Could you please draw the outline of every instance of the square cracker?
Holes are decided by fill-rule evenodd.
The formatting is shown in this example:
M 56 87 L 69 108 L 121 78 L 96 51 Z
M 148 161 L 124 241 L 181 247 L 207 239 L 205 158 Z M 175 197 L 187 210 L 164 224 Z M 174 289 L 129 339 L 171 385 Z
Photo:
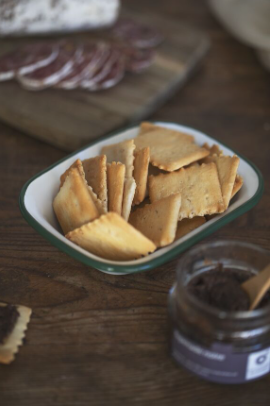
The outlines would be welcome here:
M 234 185 L 232 191 L 231 199 L 233 198 L 236 193 L 240 190 L 243 184 L 243 179 L 238 173 L 236 176 Z
M 137 150 L 147 147 L 150 147 L 150 162 L 159 168 L 168 171 L 174 171 L 193 162 L 201 159 L 209 155 L 209 150 L 200 147 L 194 143 L 194 138 L 190 135 L 173 130 L 156 126 L 156 128 L 137 136 L 134 140 Z
M 82 162 L 79 158 L 61 175 L 60 180 L 60 188 L 61 188 L 69 173 L 70 169 L 72 169 L 76 168 L 79 172 L 82 178 L 86 180 L 87 181 L 86 177 L 85 176 L 84 167 Z M 98 198 L 97 194 L 93 189 L 91 184 L 88 184 L 89 190 L 89 192 L 100 214 L 104 214 L 107 211 L 102 201 Z
M 6 338 L 2 344 L 0 344 L 0 363 L 7 364 L 11 363 L 14 359 L 19 347 L 23 344 L 23 340 L 25 336 L 25 332 L 27 328 L 28 323 L 29 323 L 32 311 L 30 308 L 20 305 L 16 305 L 17 310 L 19 314 L 19 316 L 16 322 L 12 331 Z M 0 306 L 6 306 L 6 303 L 0 303 Z
M 156 247 L 153 242 L 148 239 L 124 220 L 123 218 L 116 213 L 107 213 L 98 219 L 79 228 L 69 233 L 66 237 L 73 242 L 81 247 L 94 254 L 103 258 L 111 260 L 132 260 L 146 255 L 154 251 Z
M 60 190 L 54 200 L 53 205 L 55 213 L 63 231 L 65 234 L 74 229 L 79 227 L 84 224 L 97 218 L 100 214 L 95 204 L 92 193 L 85 180 L 78 168 L 71 168 Z
M 85 173 L 85 177 L 88 185 L 90 185 L 100 201 L 101 201 L 104 212 L 107 212 L 108 207 L 107 186 L 107 160 L 105 155 L 101 155 L 93 158 L 85 159 L 87 160 L 82 161 L 83 168 Z
M 136 183 L 134 179 L 132 178 L 130 178 L 125 180 L 124 187 L 123 201 L 122 210 L 122 216 L 127 222 L 128 220 L 130 215 L 132 204 L 134 197 L 136 189 Z
M 124 188 L 125 176 L 125 169 L 126 171 L 125 165 L 119 162 L 114 162 L 107 165 L 107 176 L 108 198 L 108 211 L 115 212 L 121 215 L 122 213 L 122 208 Z
M 192 218 L 196 216 L 203 216 L 207 214 L 220 213 L 224 211 L 224 205 L 218 176 L 216 164 L 213 162 L 208 164 L 203 164 L 199 166 L 192 166 L 186 169 L 183 168 L 176 172 L 173 172 L 169 174 L 162 174 L 155 177 L 151 176 L 149 179 L 149 193 L 151 202 L 164 198 L 172 194 L 181 193 L 182 200 L 179 215 L 179 220 L 186 218 Z
M 126 175 L 125 173 L 126 178 L 130 178 L 132 177 L 133 169 L 134 154 L 135 147 L 134 140 L 132 139 L 130 140 L 126 140 L 122 142 L 115 144 L 104 146 L 101 151 L 101 153 L 107 156 L 107 162 L 110 163 L 114 162 L 119 162 L 125 165 L 126 167 Z
M 129 222 L 149 239 L 154 242 L 157 247 L 162 247 L 167 245 L 174 241 L 178 221 L 179 211 L 181 203 L 181 194 L 175 194 L 147 205 L 131 214 Z
M 133 204 L 137 205 L 141 203 L 144 199 L 146 195 L 147 185 L 148 172 L 150 156 L 150 149 L 151 148 L 147 147 L 133 153 L 135 157 L 134 162 L 134 171 L 133 175 L 136 183 L 136 189 Z
M 208 150 L 209 150 L 210 154 L 211 155 L 215 155 L 213 154 L 219 155 L 223 155 L 223 151 L 221 150 L 217 144 L 214 144 L 210 147 L 208 143 L 204 143 L 202 147 Z
M 240 160 L 235 154 L 232 158 L 231 156 L 218 155 L 214 154 L 214 155 L 208 157 L 204 160 L 206 163 L 213 162 L 216 164 L 223 198 L 225 209 L 227 209 L 229 202 L 231 198 L 233 189 Z
M 200 226 L 206 222 L 206 221 L 205 217 L 202 217 L 198 216 L 191 219 L 187 218 L 183 219 L 182 220 L 178 222 L 177 227 L 175 238 L 175 240 L 182 238 L 184 236 Z

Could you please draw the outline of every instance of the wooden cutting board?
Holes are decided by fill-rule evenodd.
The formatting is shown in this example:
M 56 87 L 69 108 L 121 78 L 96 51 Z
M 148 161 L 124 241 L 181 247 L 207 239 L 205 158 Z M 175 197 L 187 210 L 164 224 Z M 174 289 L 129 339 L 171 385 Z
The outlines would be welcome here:
M 209 42 L 201 33 L 190 27 L 185 26 L 182 22 L 163 19 L 152 15 L 137 16 L 132 13 L 134 19 L 144 22 L 151 21 L 151 25 L 157 28 L 163 33 L 165 40 L 158 48 L 154 63 L 146 72 L 139 74 L 129 74 L 114 88 L 95 93 L 91 93 L 84 90 L 75 90 L 69 91 L 54 89 L 49 89 L 39 92 L 30 92 L 23 89 L 14 81 L 0 83 L 0 119 L 32 136 L 47 142 L 68 151 L 74 150 L 107 133 L 125 125 L 144 119 L 168 99 L 187 78 L 209 47 Z M 19 44 L 29 42 L 29 39 L 0 39 L 0 52 L 3 53 Z M 92 33 L 76 34 L 76 38 L 91 38 Z

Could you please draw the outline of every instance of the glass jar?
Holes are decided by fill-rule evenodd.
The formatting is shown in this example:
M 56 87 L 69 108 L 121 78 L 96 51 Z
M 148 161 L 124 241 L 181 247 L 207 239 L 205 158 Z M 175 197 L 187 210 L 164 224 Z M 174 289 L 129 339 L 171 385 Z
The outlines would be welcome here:
M 243 383 L 260 377 L 268 373 L 270 369 L 270 308 L 268 304 L 264 307 L 252 311 L 230 312 L 222 311 L 202 302 L 188 292 L 187 285 L 192 278 L 203 272 L 215 269 L 222 264 L 224 270 L 231 269 L 256 274 L 265 268 L 270 262 L 270 253 L 254 245 L 235 241 L 218 241 L 197 246 L 185 254 L 178 263 L 177 270 L 177 280 L 169 295 L 169 311 L 172 323 L 171 336 L 171 355 L 180 364 L 197 375 L 210 381 L 222 383 Z

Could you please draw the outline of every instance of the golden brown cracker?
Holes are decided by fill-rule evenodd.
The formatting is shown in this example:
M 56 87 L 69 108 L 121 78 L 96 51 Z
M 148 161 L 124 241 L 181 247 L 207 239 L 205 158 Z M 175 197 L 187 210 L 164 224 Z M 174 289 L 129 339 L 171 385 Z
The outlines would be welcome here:
M 80 174 L 82 178 L 86 181 L 84 169 L 82 161 L 78 159 L 61 175 L 60 180 L 60 188 L 61 188 L 65 180 L 68 175 L 70 170 L 76 168 Z M 106 211 L 102 201 L 98 198 L 97 194 L 93 191 L 92 185 L 89 184 L 89 192 L 100 214 L 104 214 Z
M 71 168 L 60 190 L 54 200 L 53 205 L 55 213 L 63 231 L 65 234 L 74 229 L 79 227 L 84 224 L 97 218 L 100 214 L 93 199 L 92 193 L 85 180 L 78 168 Z
M 17 310 L 19 314 L 19 316 L 11 333 L 7 336 L 2 344 L 0 344 L 0 363 L 7 364 L 11 363 L 14 359 L 19 347 L 23 344 L 23 340 L 25 336 L 25 332 L 27 328 L 30 318 L 32 311 L 30 308 L 20 305 L 16 305 Z M 0 306 L 7 306 L 3 303 L 0 303 Z
M 120 216 L 122 213 L 122 208 L 124 188 L 125 177 L 125 173 L 126 169 L 125 165 L 119 162 L 113 162 L 107 165 L 107 176 L 108 198 L 108 211 L 117 212 Z
M 180 193 L 175 195 L 171 195 L 163 199 L 157 201 L 151 204 L 146 205 L 142 208 L 137 210 L 131 214 L 129 222 L 137 229 L 148 238 L 155 243 L 156 247 L 162 247 L 167 245 L 174 241 L 178 221 L 179 211 L 181 203 L 181 197 Z
M 107 156 L 107 162 L 110 163 L 115 162 L 119 162 L 125 165 L 126 167 L 126 175 L 125 173 L 126 178 L 130 178 L 132 177 L 133 169 L 134 153 L 135 147 L 134 140 L 132 139 L 130 140 L 126 140 L 117 144 L 107 145 L 102 148 L 101 153 Z
M 219 155 L 223 155 L 223 151 L 221 150 L 217 144 L 214 144 L 210 147 L 208 143 L 205 143 L 201 146 L 204 148 L 208 150 L 209 150 L 210 154 L 211 155 L 215 155 L 213 154 Z
M 123 218 L 116 213 L 107 213 L 98 219 L 79 228 L 69 233 L 66 237 L 76 244 L 97 256 L 110 260 L 123 261 L 133 260 L 141 257 L 153 252 L 156 248 L 153 242 L 148 239 L 124 220 Z
M 185 218 L 178 222 L 177 227 L 175 238 L 175 240 L 182 238 L 184 236 L 200 226 L 206 222 L 205 217 L 201 217 L 198 216 L 196 217 L 191 218 L 193 219 Z
M 176 172 L 173 172 L 169 174 L 162 174 L 155 177 L 151 176 L 149 179 L 149 193 L 151 202 L 164 198 L 172 194 L 181 193 L 182 200 L 179 215 L 179 220 L 186 218 L 192 218 L 196 216 L 203 216 L 207 214 L 219 213 L 224 211 L 224 206 L 218 175 L 215 162 L 198 166 L 192 166 L 186 169 L 183 168 Z
M 133 204 L 137 205 L 141 203 L 144 199 L 146 195 L 147 183 L 148 175 L 148 171 L 150 156 L 150 148 L 146 147 L 134 153 L 134 171 L 133 175 L 136 183 L 136 189 Z
M 108 208 L 107 185 L 107 160 L 105 155 L 102 155 L 87 159 L 82 162 L 83 168 L 85 173 L 85 177 L 87 182 L 89 186 L 91 186 L 98 199 L 101 201 L 104 212 L 107 212 Z
M 219 179 L 221 187 L 222 193 L 225 209 L 228 207 L 232 194 L 233 189 L 235 182 L 238 167 L 240 162 L 239 158 L 235 155 L 231 157 L 231 156 L 218 155 L 214 154 L 214 155 L 207 157 L 205 160 L 206 163 L 210 162 L 214 162 L 217 167 Z
M 122 210 L 122 217 L 127 221 L 128 221 L 130 214 L 133 200 L 135 195 L 136 187 L 136 183 L 134 179 L 130 178 L 125 180 L 124 187 L 123 199 Z
M 235 196 L 235 195 L 241 188 L 243 184 L 243 178 L 238 174 L 237 173 L 235 180 L 235 181 L 232 192 L 231 199 Z
M 146 147 L 150 147 L 150 162 L 159 168 L 168 171 L 174 171 L 193 162 L 201 159 L 209 155 L 209 151 L 196 145 L 193 141 L 193 137 L 187 134 L 177 131 L 165 128 L 161 128 L 157 127 L 157 129 L 147 132 L 135 138 L 134 141 L 136 145 L 136 149 L 139 150 Z

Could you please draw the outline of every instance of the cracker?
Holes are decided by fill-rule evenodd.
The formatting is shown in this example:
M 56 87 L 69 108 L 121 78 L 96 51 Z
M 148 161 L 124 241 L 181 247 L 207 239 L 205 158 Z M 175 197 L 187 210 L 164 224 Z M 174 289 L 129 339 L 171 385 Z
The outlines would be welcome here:
M 88 184 L 92 187 L 94 192 L 97 196 L 97 198 L 101 201 L 104 212 L 107 212 L 108 208 L 107 185 L 107 159 L 105 155 L 101 155 L 99 156 L 82 161 L 83 168 L 85 173 L 85 177 Z
M 174 171 L 193 162 L 201 159 L 209 155 L 209 151 L 200 147 L 193 142 L 193 137 L 187 134 L 177 131 L 165 128 L 157 127 L 157 128 L 136 137 L 134 141 L 136 145 L 136 149 L 139 150 L 146 147 L 150 147 L 150 162 L 159 168 L 168 171 Z
M 241 188 L 243 184 L 243 179 L 238 173 L 236 176 L 234 185 L 232 191 L 231 200 L 235 195 Z
M 183 168 L 176 172 L 173 172 L 169 174 L 162 174 L 155 177 L 151 176 L 149 179 L 149 193 L 151 202 L 164 198 L 172 194 L 181 193 L 182 200 L 179 215 L 179 220 L 186 218 L 192 218 L 196 216 L 203 216 L 207 214 L 219 213 L 224 211 L 224 205 L 217 171 L 216 164 L 212 162 L 208 164 L 203 164 L 199 166 L 192 166 L 186 169 Z
M 55 213 L 63 231 L 65 234 L 74 229 L 79 227 L 84 224 L 97 218 L 100 214 L 95 204 L 92 193 L 86 182 L 84 177 L 81 174 L 78 168 L 71 168 L 69 171 L 64 183 L 54 200 L 53 205 Z
M 83 164 L 81 160 L 79 159 L 78 159 L 61 175 L 60 180 L 60 188 L 61 188 L 69 173 L 70 169 L 72 169 L 76 168 L 79 172 L 82 177 L 82 178 L 86 180 L 85 175 Z M 103 202 L 99 199 L 97 195 L 92 188 L 92 185 L 88 184 L 89 190 L 89 192 L 100 214 L 104 214 L 106 211 Z
M 210 162 L 214 162 L 217 167 L 219 179 L 221 187 L 222 193 L 225 209 L 227 209 L 229 202 L 231 198 L 234 185 L 236 177 L 237 170 L 240 162 L 239 158 L 235 154 L 233 157 L 229 156 L 218 155 L 214 154 L 214 155 L 207 157 L 205 160 L 206 163 Z
M 113 162 L 113 163 L 107 165 L 107 176 L 108 198 L 108 211 L 117 212 L 120 216 L 122 213 L 123 194 L 124 190 L 125 174 L 126 169 L 124 164 L 120 163 Z
M 125 180 L 124 187 L 123 199 L 122 212 L 122 217 L 127 221 L 128 221 L 130 214 L 133 200 L 135 195 L 136 187 L 136 183 L 134 179 L 130 178 Z
M 210 147 L 208 143 L 204 143 L 202 147 L 206 149 L 210 152 L 210 155 L 215 155 L 213 154 L 219 155 L 223 155 L 223 151 L 221 150 L 217 144 L 214 144 Z
M 200 226 L 206 222 L 205 216 L 204 218 L 203 216 L 201 217 L 198 216 L 191 219 L 187 218 L 183 219 L 182 220 L 178 222 L 175 238 L 175 240 L 182 238 L 184 236 Z
M 24 306 L 18 305 L 16 307 L 19 314 L 18 318 L 11 333 L 5 339 L 3 344 L 0 344 L 0 363 L 7 364 L 11 363 L 14 359 L 19 347 L 23 344 L 23 340 L 25 336 L 25 332 L 27 328 L 30 318 L 32 311 L 30 308 Z M 0 306 L 7 306 L 3 303 L 0 303 Z
M 130 219 L 130 223 L 152 241 L 154 242 L 157 247 L 162 247 L 167 245 L 174 241 L 178 221 L 179 211 L 181 203 L 181 194 L 175 194 L 147 205 L 131 214 Z
M 105 146 L 102 148 L 101 153 L 107 156 L 107 162 L 110 163 L 114 162 L 119 162 L 125 165 L 126 167 L 126 178 L 131 178 L 132 176 L 133 171 L 134 167 L 133 166 L 135 145 L 133 139 L 129 140 L 127 140 L 119 143 Z
M 146 147 L 134 153 L 134 171 L 133 175 L 136 183 L 136 189 L 133 204 L 137 205 L 141 203 L 144 199 L 146 195 L 147 184 L 148 172 L 150 156 L 150 148 Z
M 90 252 L 100 257 L 111 260 L 132 260 L 146 255 L 154 251 L 156 247 L 153 242 L 148 239 L 124 220 L 123 218 L 116 213 L 107 213 L 98 219 L 79 228 L 69 233 L 66 237 L 76 244 Z

